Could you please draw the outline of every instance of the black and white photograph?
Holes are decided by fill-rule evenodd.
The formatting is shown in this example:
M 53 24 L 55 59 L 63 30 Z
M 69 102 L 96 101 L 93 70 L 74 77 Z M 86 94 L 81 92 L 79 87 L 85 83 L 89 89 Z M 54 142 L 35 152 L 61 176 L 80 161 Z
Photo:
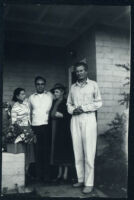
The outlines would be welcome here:
M 2 118 L 2 162 L 1 191 L 2 195 L 25 195 L 31 197 L 51 197 L 88 198 L 92 197 L 115 198 L 127 198 L 128 194 L 128 140 L 129 118 L 130 92 L 130 82 L 131 32 L 131 6 L 119 5 L 100 5 L 38 4 L 29 4 L 5 3 L 3 10 L 4 38 L 3 73 Z

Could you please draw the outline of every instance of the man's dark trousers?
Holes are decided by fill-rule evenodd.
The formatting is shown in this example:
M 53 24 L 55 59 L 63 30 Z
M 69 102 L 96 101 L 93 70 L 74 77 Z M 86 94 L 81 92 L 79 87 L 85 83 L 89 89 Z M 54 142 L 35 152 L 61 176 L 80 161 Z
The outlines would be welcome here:
M 39 180 L 44 180 L 44 181 L 49 179 L 49 171 L 50 155 L 50 135 L 48 125 L 43 125 L 39 126 L 33 126 L 33 131 L 37 138 L 37 142 L 35 146 L 36 163 L 36 175 Z

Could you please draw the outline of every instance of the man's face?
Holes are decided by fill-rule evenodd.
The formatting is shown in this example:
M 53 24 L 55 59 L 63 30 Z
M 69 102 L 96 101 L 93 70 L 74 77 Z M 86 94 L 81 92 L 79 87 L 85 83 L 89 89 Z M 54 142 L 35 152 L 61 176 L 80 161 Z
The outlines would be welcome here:
M 36 89 L 37 93 L 41 93 L 40 94 L 44 92 L 45 88 L 45 84 L 46 85 L 44 81 L 42 79 L 38 79 L 35 84 Z
M 76 71 L 76 75 L 78 79 L 79 80 L 83 80 L 87 78 L 87 72 L 84 67 L 85 66 L 80 65 L 82 66 L 79 66 L 77 67 L 75 73 Z

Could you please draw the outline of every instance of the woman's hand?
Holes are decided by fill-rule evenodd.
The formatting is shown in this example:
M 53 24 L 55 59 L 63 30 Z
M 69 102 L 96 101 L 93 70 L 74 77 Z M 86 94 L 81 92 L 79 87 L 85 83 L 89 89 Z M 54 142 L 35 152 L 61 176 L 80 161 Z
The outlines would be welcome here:
M 56 112 L 55 115 L 55 117 L 59 118 L 63 118 L 63 114 L 59 112 Z

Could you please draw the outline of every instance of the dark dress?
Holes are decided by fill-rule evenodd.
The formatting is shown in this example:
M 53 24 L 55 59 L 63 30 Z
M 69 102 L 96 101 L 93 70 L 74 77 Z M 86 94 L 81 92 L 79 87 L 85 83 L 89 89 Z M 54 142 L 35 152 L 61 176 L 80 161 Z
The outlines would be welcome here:
M 69 113 L 68 115 L 66 103 L 66 99 L 63 98 L 61 101 L 57 100 L 54 100 L 52 107 L 51 114 L 51 121 L 52 139 L 51 158 L 51 164 L 56 165 L 72 165 L 74 161 L 74 157 L 72 145 L 72 141 L 70 129 L 70 121 L 71 117 Z M 59 112 L 63 114 L 63 118 L 58 118 L 54 117 L 54 116 L 56 112 Z

